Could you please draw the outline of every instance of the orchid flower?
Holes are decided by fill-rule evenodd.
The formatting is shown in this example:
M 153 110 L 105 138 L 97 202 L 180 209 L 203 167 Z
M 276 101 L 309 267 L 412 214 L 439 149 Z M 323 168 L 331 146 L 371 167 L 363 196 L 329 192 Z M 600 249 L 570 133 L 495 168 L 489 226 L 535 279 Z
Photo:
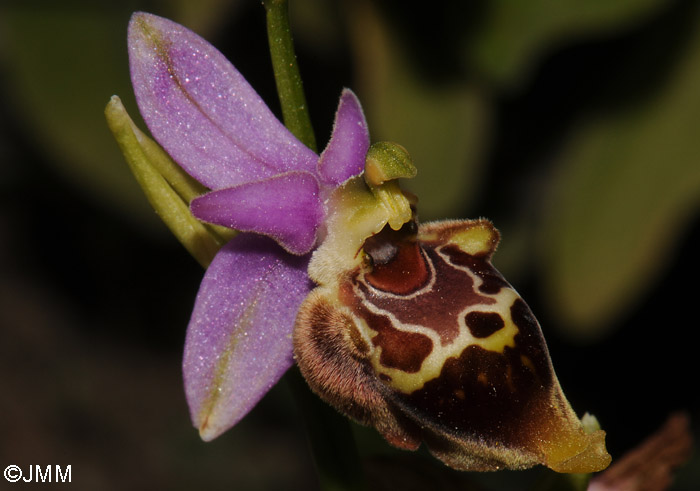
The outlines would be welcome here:
M 186 392 L 194 424 L 204 440 L 211 440 L 240 420 L 293 364 L 291 335 L 297 310 L 312 286 L 305 269 L 324 217 L 322 200 L 337 184 L 362 171 L 369 141 L 366 123 L 358 99 L 349 89 L 342 94 L 331 141 L 321 158 L 296 139 L 276 118 L 244 78 L 222 54 L 196 34 L 171 21 L 139 12 L 130 21 L 128 36 L 132 80 L 139 108 L 152 134 L 182 168 L 211 191 L 191 201 L 192 214 L 199 219 L 249 233 L 241 233 L 222 248 L 208 268 L 197 297 L 186 340 L 183 366 Z
M 367 125 L 358 99 L 348 88 L 342 92 L 330 141 L 320 156 L 303 145 L 280 123 L 239 72 L 214 47 L 186 28 L 160 17 L 138 12 L 132 18 L 128 32 L 131 75 L 139 109 L 153 136 L 180 167 L 209 190 L 191 201 L 190 211 L 198 220 L 242 231 L 219 250 L 204 275 L 187 332 L 183 365 L 186 394 L 194 424 L 205 441 L 215 438 L 241 420 L 295 361 L 314 392 L 347 416 L 376 428 L 391 445 L 412 450 L 424 442 L 433 454 L 454 468 L 469 470 L 524 468 L 540 463 L 562 472 L 591 472 L 609 465 L 603 434 L 591 416 L 578 420 L 556 379 L 539 325 L 521 297 L 490 264 L 500 236 L 488 220 L 461 220 L 418 224 L 415 198 L 400 189 L 397 179 L 414 177 L 416 171 L 404 147 L 389 143 L 370 143 Z

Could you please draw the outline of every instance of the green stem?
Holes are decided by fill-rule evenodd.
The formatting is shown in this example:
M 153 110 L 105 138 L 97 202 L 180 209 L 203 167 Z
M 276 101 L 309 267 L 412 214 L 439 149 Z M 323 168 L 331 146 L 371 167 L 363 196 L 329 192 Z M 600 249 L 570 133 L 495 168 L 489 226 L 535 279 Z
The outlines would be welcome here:
M 266 10 L 268 37 L 275 78 L 285 126 L 302 142 L 313 151 L 317 151 L 315 136 L 309 115 L 301 77 L 294 49 L 289 22 L 287 0 L 265 0 L 263 3 Z
M 285 376 L 285 380 L 290 388 L 300 412 L 302 413 L 307 435 L 318 474 L 321 489 L 325 491 L 361 491 L 366 489 L 361 464 L 349 422 L 337 412 L 311 392 L 296 365 Z
M 366 490 L 359 456 L 349 421 L 313 394 L 298 370 L 295 366 L 285 377 L 304 419 L 310 445 L 317 468 L 321 488 L 325 491 Z M 263 0 L 267 15 L 268 36 L 274 73 L 285 126 L 301 141 L 311 149 L 317 151 L 315 138 L 309 115 L 293 44 L 289 24 L 287 0 Z

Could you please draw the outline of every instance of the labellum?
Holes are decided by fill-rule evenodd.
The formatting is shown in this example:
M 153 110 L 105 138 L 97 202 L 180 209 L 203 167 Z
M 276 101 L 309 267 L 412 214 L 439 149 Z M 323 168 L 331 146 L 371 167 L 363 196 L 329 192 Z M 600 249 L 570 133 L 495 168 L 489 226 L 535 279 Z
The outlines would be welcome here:
M 527 305 L 490 262 L 500 235 L 487 219 L 417 223 L 413 199 L 401 192 L 395 179 L 416 174 L 410 160 L 403 171 L 381 172 L 384 161 L 395 171 L 396 156 L 405 153 L 401 147 L 377 143 L 370 149 L 364 175 L 353 178 L 337 189 L 329 200 L 326 237 L 312 257 L 308 275 L 319 285 L 303 303 L 296 321 L 294 340 L 296 361 L 310 386 L 323 399 L 358 422 L 373 426 L 394 446 L 415 451 L 423 441 L 431 452 L 452 468 L 475 471 L 527 468 L 540 463 L 560 472 L 592 472 L 606 468 L 610 461 L 601 429 L 586 432 L 565 397 L 554 372 L 540 326 Z

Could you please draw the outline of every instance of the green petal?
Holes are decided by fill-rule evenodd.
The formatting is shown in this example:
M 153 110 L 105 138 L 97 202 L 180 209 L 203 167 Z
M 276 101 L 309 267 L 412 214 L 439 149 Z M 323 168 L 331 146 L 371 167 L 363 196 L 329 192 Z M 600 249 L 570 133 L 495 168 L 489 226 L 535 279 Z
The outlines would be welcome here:
M 192 216 L 189 209 L 189 201 L 207 190 L 186 174 L 170 158 L 159 146 L 136 127 L 117 96 L 113 96 L 105 109 L 105 113 L 109 127 L 117 141 L 133 173 L 154 209 L 176 237 L 202 266 L 207 267 L 220 247 L 233 235 L 231 230 L 219 228 L 215 231 Z

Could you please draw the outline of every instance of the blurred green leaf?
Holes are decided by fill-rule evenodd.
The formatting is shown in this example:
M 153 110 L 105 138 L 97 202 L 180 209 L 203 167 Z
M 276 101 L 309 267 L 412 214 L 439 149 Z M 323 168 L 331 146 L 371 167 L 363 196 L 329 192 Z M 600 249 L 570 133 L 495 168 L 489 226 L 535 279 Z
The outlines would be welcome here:
M 568 333 L 588 339 L 598 336 L 643 294 L 672 258 L 674 247 L 689 220 L 696 216 L 700 199 L 700 83 L 700 21 L 696 18 L 696 26 L 679 63 L 663 86 L 649 98 L 640 102 L 633 108 L 590 123 L 574 136 L 562 152 L 554 191 L 545 214 L 540 240 L 541 259 L 548 302 L 559 316 L 561 325 Z
M 385 140 L 396 142 L 406 148 L 418 170 L 418 178 L 405 185 L 420 197 L 419 210 L 422 219 L 456 217 L 476 196 L 485 133 L 488 129 L 487 108 L 483 95 L 474 85 L 454 84 L 441 86 L 421 78 L 409 63 L 408 53 L 403 52 L 388 26 L 369 2 L 353 2 L 349 25 L 353 39 L 360 94 L 369 122 L 372 141 Z
M 37 145 L 46 156 L 49 163 L 56 164 L 61 173 L 100 200 L 118 201 L 131 214 L 146 215 L 147 209 L 139 191 L 115 147 L 102 115 L 105 100 L 117 90 L 130 94 L 126 46 L 126 25 L 129 13 L 109 12 L 97 9 L 60 9 L 48 7 L 31 8 L 26 4 L 22 7 L 3 7 L 0 11 L 6 43 L 9 81 L 15 96 L 13 102 Z
M 103 119 L 104 102 L 114 93 L 123 94 L 126 106 L 136 107 L 130 84 L 126 35 L 128 19 L 134 10 L 147 7 L 176 19 L 181 15 L 189 17 L 185 23 L 193 28 L 212 28 L 221 18 L 220 12 L 230 0 L 208 0 L 204 2 L 179 2 L 157 1 L 93 2 L 85 0 L 68 0 L 64 2 L 3 2 L 0 6 L 1 55 L 6 65 L 7 89 L 12 90 L 14 109 L 39 149 L 60 174 L 95 200 L 122 212 L 131 220 L 144 226 L 145 231 L 159 231 L 150 208 L 116 148 Z
M 493 0 L 485 4 L 484 19 L 475 35 L 466 37 L 466 50 L 468 62 L 498 85 L 507 86 L 517 85 L 529 75 L 529 71 L 541 55 L 553 44 L 571 40 L 584 34 L 599 34 L 637 22 L 663 4 L 666 0 L 610 0 L 606 1 L 574 0 Z

